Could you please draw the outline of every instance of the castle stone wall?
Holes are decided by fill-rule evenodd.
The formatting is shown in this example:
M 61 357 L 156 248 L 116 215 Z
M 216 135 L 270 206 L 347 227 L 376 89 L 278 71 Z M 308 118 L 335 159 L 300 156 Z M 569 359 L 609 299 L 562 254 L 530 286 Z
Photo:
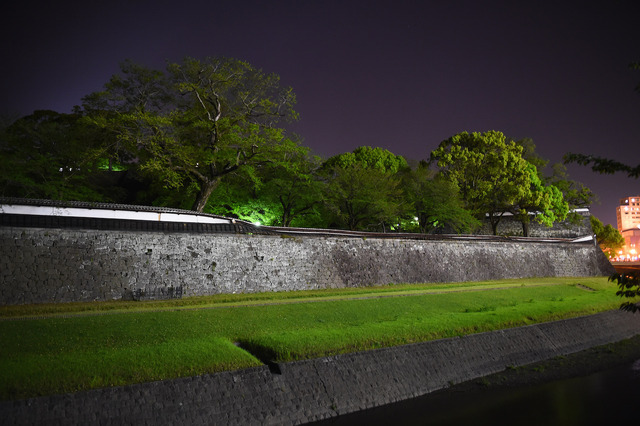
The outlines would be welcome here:
M 458 240 L 454 239 L 424 240 L 331 237 L 310 236 L 290 237 L 260 235 L 208 234 L 0 227 L 0 304 L 16 304 L 102 300 L 172 298 L 213 294 L 351 287 L 404 283 L 472 281 L 495 279 L 558 276 L 593 276 L 610 274 L 614 270 L 601 252 L 593 243 Z

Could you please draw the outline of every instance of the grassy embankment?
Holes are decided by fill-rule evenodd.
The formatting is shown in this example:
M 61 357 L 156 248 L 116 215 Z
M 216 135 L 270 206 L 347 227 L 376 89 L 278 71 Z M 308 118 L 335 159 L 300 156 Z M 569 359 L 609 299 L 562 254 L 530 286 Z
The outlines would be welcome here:
M 281 362 L 430 340 L 578 316 L 617 308 L 621 300 L 614 295 L 616 287 L 605 278 L 547 278 L 455 284 L 399 285 L 370 288 L 244 295 L 225 295 L 156 302 L 118 302 L 0 307 L 0 400 L 67 392 L 245 368 L 263 364 L 255 357 Z

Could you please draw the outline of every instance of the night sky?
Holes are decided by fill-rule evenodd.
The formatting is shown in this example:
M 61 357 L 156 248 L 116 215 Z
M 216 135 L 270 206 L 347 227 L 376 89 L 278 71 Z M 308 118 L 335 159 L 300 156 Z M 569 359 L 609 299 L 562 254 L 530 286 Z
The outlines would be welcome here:
M 316 154 L 327 157 L 364 145 L 379 146 L 414 160 L 426 159 L 442 140 L 462 131 L 498 130 L 515 139 L 532 138 L 542 156 L 555 163 L 568 151 L 605 156 L 636 165 L 640 160 L 640 95 L 633 90 L 640 81 L 640 72 L 629 69 L 629 62 L 640 61 L 640 1 L 567 2 L 563 1 L 331 1 L 222 1 L 102 0 L 78 2 L 62 0 L 58 2 L 29 1 L 15 3 L 0 16 L 1 51 L 0 84 L 2 113 L 25 115 L 42 108 L 68 113 L 87 94 L 100 89 L 125 59 L 161 69 L 167 62 L 189 57 L 225 56 L 246 60 L 262 70 L 279 74 L 283 85 L 294 87 L 301 120 L 291 127 Z M 601 203 L 592 206 L 592 214 L 615 226 L 615 206 L 621 197 L 640 194 L 640 181 L 621 176 L 599 176 L 583 166 L 568 166 L 571 177 L 586 184 L 598 194 Z

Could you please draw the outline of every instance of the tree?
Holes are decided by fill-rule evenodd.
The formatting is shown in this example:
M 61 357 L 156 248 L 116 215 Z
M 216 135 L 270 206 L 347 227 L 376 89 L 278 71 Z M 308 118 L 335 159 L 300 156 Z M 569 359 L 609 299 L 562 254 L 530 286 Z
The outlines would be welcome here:
M 570 179 L 566 168 L 563 164 L 559 163 L 552 165 L 552 175 L 548 177 L 544 176 L 543 171 L 547 166 L 549 162 L 536 152 L 536 146 L 531 138 L 525 138 L 520 140 L 516 140 L 515 143 L 523 148 L 522 157 L 528 162 L 536 167 L 539 180 L 546 185 L 552 185 L 558 188 L 561 192 L 564 199 L 568 204 L 570 209 L 574 209 L 591 205 L 595 195 L 591 190 L 580 183 Z
M 561 163 L 557 163 L 552 166 L 552 175 L 547 179 L 549 184 L 557 187 L 563 194 L 564 199 L 567 201 L 572 209 L 576 208 L 585 207 L 591 205 L 596 196 L 590 189 L 579 182 L 571 180 L 567 172 L 567 168 Z
M 439 169 L 439 173 L 457 186 L 466 208 L 470 210 L 481 220 L 487 214 L 492 227 L 493 235 L 497 234 L 497 226 L 503 214 L 517 201 L 523 198 L 530 185 L 530 175 L 527 161 L 522 158 L 523 148 L 512 142 L 508 142 L 503 134 L 497 131 L 489 131 L 485 133 L 460 133 L 444 141 L 430 154 L 430 164 L 435 164 Z
M 289 228 L 295 221 L 300 225 L 308 222 L 304 218 L 318 215 L 318 208 L 324 199 L 322 194 L 324 185 L 317 174 L 322 162 L 319 157 L 310 155 L 308 149 L 293 149 L 283 152 L 283 157 L 266 165 L 265 170 L 264 186 L 261 192 L 272 200 L 276 200 L 279 204 L 281 213 L 277 225 Z
M 0 138 L 0 193 L 4 196 L 66 200 L 80 200 L 95 201 L 102 200 L 106 195 L 101 194 L 100 187 L 91 178 L 99 174 L 99 150 L 95 145 L 96 136 L 83 123 L 79 114 L 63 114 L 52 111 L 36 111 L 32 114 L 21 118 L 2 130 Z
M 532 138 L 525 138 L 513 141 L 518 145 L 522 147 L 522 157 L 528 162 L 536 167 L 538 175 L 542 180 L 542 172 L 548 164 L 548 160 L 547 160 L 540 156 L 536 150 L 536 146 Z
M 434 172 L 429 169 L 427 163 L 421 162 L 415 170 L 409 170 L 403 174 L 403 186 L 405 196 L 412 208 L 413 213 L 418 222 L 418 228 L 421 233 L 429 233 L 439 229 L 450 229 L 457 233 L 472 233 L 474 229 L 478 228 L 481 224 L 468 210 L 464 209 L 455 184 L 442 178 L 434 176 Z
M 366 146 L 358 148 L 351 153 L 346 153 L 335 156 L 327 160 L 323 166 L 323 173 L 327 182 L 327 188 L 325 198 L 327 208 L 332 212 L 338 225 L 353 230 L 365 230 L 375 227 L 381 227 L 384 232 L 390 224 L 398 224 L 401 217 L 407 213 L 407 205 L 403 202 L 402 191 L 397 173 L 408 166 L 405 159 L 381 148 L 373 148 Z
M 522 223 L 523 231 L 523 236 L 529 236 L 529 225 L 532 219 L 536 221 L 549 227 L 553 226 L 554 222 L 560 221 L 565 219 L 569 211 L 569 205 L 563 198 L 562 192 L 556 187 L 552 185 L 545 185 L 540 177 L 535 165 L 528 163 L 527 167 L 530 177 L 530 186 L 523 191 L 521 197 L 511 206 L 511 211 L 516 219 Z
M 210 199 L 205 210 L 209 212 L 243 219 L 268 225 L 289 227 L 294 224 L 301 225 L 312 223 L 306 218 L 319 215 L 317 209 L 322 201 L 322 183 L 316 174 L 321 162 L 319 158 L 310 155 L 308 149 L 299 147 L 284 151 L 281 158 L 277 158 L 258 167 L 241 169 L 226 176 Z M 248 171 L 253 172 L 249 176 Z
M 585 166 L 590 166 L 594 172 L 602 174 L 614 174 L 620 172 L 627 173 L 628 177 L 633 178 L 640 178 L 640 165 L 632 166 L 622 163 L 618 161 L 606 158 L 589 155 L 572 153 L 568 153 L 563 156 L 564 164 L 576 163 Z
M 528 163 L 528 168 L 530 176 L 530 187 L 512 207 L 511 211 L 516 219 L 521 222 L 524 236 L 529 236 L 529 226 L 532 220 L 550 227 L 556 222 L 566 219 L 570 206 L 564 198 L 564 193 L 557 187 L 548 185 L 549 179 L 544 177 L 543 170 L 549 162 L 537 153 L 535 144 L 531 138 L 520 139 L 514 142 L 523 148 L 522 156 Z
M 596 241 L 604 253 L 610 258 L 615 257 L 617 251 L 621 249 L 625 245 L 625 241 L 620 232 L 609 224 L 605 226 L 601 221 L 594 216 L 590 216 L 590 221 L 592 229 L 596 237 Z
M 616 293 L 616 295 L 629 299 L 637 299 L 640 295 L 640 275 L 636 271 L 631 273 L 617 273 L 612 275 L 609 279 L 609 281 L 616 281 L 619 289 Z M 636 312 L 640 310 L 640 306 L 634 301 L 626 301 L 621 304 L 620 309 L 625 311 Z
M 567 172 L 567 168 L 561 163 L 557 163 L 552 166 L 552 175 L 546 179 L 547 183 L 554 186 L 560 190 L 564 199 L 568 204 L 570 213 L 566 216 L 568 221 L 574 223 L 581 223 L 584 217 L 574 210 L 581 208 L 590 206 L 597 197 L 590 189 L 579 182 L 571 180 Z
M 218 187 L 209 199 L 207 206 L 205 209 L 206 212 L 244 220 L 263 225 L 277 225 L 278 219 L 281 215 L 279 204 L 274 200 L 264 196 L 261 191 L 262 183 L 254 181 L 252 177 L 247 175 L 244 168 L 223 177 Z
M 165 71 L 153 70 L 126 61 L 122 66 L 121 75 L 113 76 L 105 86 L 105 90 L 85 97 L 83 108 L 94 124 L 110 133 L 116 151 L 123 149 L 133 154 L 138 169 L 162 182 L 165 187 L 172 189 L 183 188 L 193 185 L 197 192 L 191 209 L 202 212 L 209 198 L 225 176 L 242 168 L 252 168 L 271 161 L 291 146 L 287 141 L 284 129 L 277 126 L 285 120 L 298 119 L 293 107 L 296 99 L 291 87 L 281 88 L 277 74 L 267 74 L 244 61 L 217 57 L 201 60 L 186 58 L 180 63 L 170 63 Z
M 396 155 L 385 149 L 378 147 L 373 148 L 369 146 L 362 146 L 355 149 L 353 152 L 340 154 L 330 158 L 325 163 L 325 167 L 330 167 L 337 166 L 344 169 L 358 165 L 367 169 L 376 170 L 385 173 L 390 173 L 394 174 L 400 171 L 408 168 L 407 161 L 402 156 Z

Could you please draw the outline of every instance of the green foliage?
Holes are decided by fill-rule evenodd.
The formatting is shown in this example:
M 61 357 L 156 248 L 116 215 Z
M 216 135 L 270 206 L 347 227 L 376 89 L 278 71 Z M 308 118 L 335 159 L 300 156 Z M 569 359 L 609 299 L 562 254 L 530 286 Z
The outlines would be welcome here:
M 536 167 L 538 174 L 539 179 L 543 179 L 542 172 L 547 165 L 548 161 L 539 155 L 536 150 L 536 146 L 532 138 L 525 138 L 523 139 L 514 141 L 515 143 L 523 148 L 522 157 L 528 162 Z
M 284 149 L 276 158 L 265 165 L 262 172 L 264 185 L 261 191 L 261 195 L 272 203 L 278 204 L 280 215 L 274 224 L 285 227 L 292 226 L 302 226 L 317 223 L 323 199 L 323 191 L 325 184 L 317 174 L 322 162 L 319 157 L 310 155 L 309 150 L 298 145 Z
M 385 149 L 377 147 L 373 148 L 369 146 L 362 146 L 357 148 L 352 153 L 346 153 L 334 156 L 326 161 L 325 166 L 329 168 L 334 167 L 339 167 L 345 169 L 358 165 L 364 168 L 378 171 L 384 173 L 394 174 L 409 167 L 406 161 L 402 156 L 396 155 Z
M 596 195 L 588 188 L 581 183 L 570 179 L 565 165 L 559 163 L 552 165 L 552 176 L 546 180 L 548 183 L 558 188 L 562 193 L 564 200 L 569 204 L 569 208 L 573 210 L 573 209 L 590 206 L 596 198 Z M 580 221 L 583 218 L 578 214 L 576 218 Z
M 431 163 L 437 165 L 442 176 L 457 185 L 466 207 L 480 217 L 487 215 L 492 226 L 493 234 L 497 234 L 497 226 L 503 214 L 509 212 L 523 224 L 523 235 L 528 236 L 529 223 L 534 220 L 547 226 L 552 226 L 554 222 L 564 220 L 569 212 L 569 204 L 564 200 L 562 191 L 555 186 L 546 184 L 541 170 L 548 163 L 535 152 L 535 145 L 531 139 L 524 139 L 517 141 L 509 141 L 501 132 L 492 131 L 484 133 L 462 133 L 442 142 L 438 148 L 431 153 Z
M 274 226 L 302 226 L 316 223 L 322 199 L 322 188 L 324 183 L 317 178 L 316 172 L 320 165 L 319 157 L 309 155 L 309 149 L 289 140 L 283 140 L 281 151 L 274 153 L 270 160 L 257 165 L 249 165 L 222 178 L 220 184 L 210 199 L 205 210 L 208 212 Z
M 515 203 L 524 197 L 530 186 L 530 174 L 527 161 L 522 158 L 522 147 L 513 142 L 508 142 L 503 134 L 497 131 L 489 131 L 485 133 L 460 133 L 444 141 L 431 153 L 430 162 L 439 168 L 439 173 L 458 187 L 465 206 L 481 219 L 487 213 L 495 235 L 497 232 L 497 226 L 501 217 Z
M 516 201 L 511 208 L 514 215 L 523 225 L 523 236 L 528 236 L 528 225 L 532 219 L 551 228 L 554 222 L 565 220 L 569 212 L 569 205 L 563 198 L 562 192 L 555 186 L 551 185 L 545 185 L 538 172 L 535 165 L 528 163 L 527 167 L 530 177 L 529 181 L 530 185 L 522 194 L 521 198 Z
M 343 168 L 336 166 L 328 170 L 330 177 L 325 195 L 327 209 L 331 212 L 338 226 L 353 230 L 373 230 L 382 227 L 384 231 L 386 224 L 397 223 L 402 213 L 402 195 L 399 180 L 391 174 L 374 169 L 370 169 L 358 164 L 348 168 Z
M 167 189 L 180 189 L 195 183 L 198 190 L 192 208 L 197 211 L 202 211 L 211 195 L 220 183 L 222 177 L 241 168 L 252 167 L 273 159 L 283 148 L 284 130 L 277 125 L 287 119 L 297 119 L 297 114 L 293 109 L 295 96 L 291 88 L 280 88 L 278 75 L 265 73 L 245 62 L 226 58 L 208 58 L 201 60 L 186 58 L 180 63 L 170 63 L 165 71 L 153 70 L 128 62 L 122 64 L 122 73 L 113 77 L 105 86 L 105 91 L 92 94 L 84 98 L 84 108 L 94 124 L 112 136 L 118 147 L 128 151 L 136 160 L 139 170 L 162 182 Z
M 116 162 L 114 163 L 111 159 L 105 158 L 101 158 L 97 161 L 96 165 L 99 170 L 108 171 L 123 171 L 127 170 L 127 167 L 121 164 Z
M 634 166 L 630 166 L 615 160 L 596 156 L 573 153 L 566 153 L 563 158 L 565 164 L 574 163 L 585 166 L 591 166 L 593 171 L 602 174 L 614 174 L 618 172 L 627 173 L 628 177 L 633 178 L 640 178 L 640 165 Z
M 640 306 L 637 304 L 640 296 L 640 273 L 634 272 L 636 273 L 614 273 L 608 280 L 617 282 L 619 290 L 616 293 L 618 296 L 634 300 L 623 302 L 620 307 L 621 310 L 635 312 L 640 311 Z
M 245 169 L 225 176 L 221 181 L 217 189 L 212 195 L 209 200 L 205 210 L 206 212 L 249 221 L 253 223 L 259 223 L 262 225 L 277 225 L 279 217 L 281 216 L 280 205 L 262 194 L 263 183 L 253 174 L 244 173 L 249 171 Z
M 403 185 L 406 198 L 413 207 L 412 212 L 418 220 L 419 232 L 424 233 L 429 233 L 439 229 L 452 230 L 457 233 L 471 233 L 482 224 L 467 210 L 463 208 L 456 185 L 449 181 L 433 176 L 433 172 L 429 170 L 427 164 L 423 162 L 414 170 L 409 170 L 403 174 Z
M 621 249 L 625 245 L 625 241 L 620 232 L 609 224 L 604 226 L 602 222 L 594 216 L 590 216 L 590 221 L 592 229 L 596 237 L 596 241 L 605 254 L 610 258 L 615 257 L 617 251 Z
M 334 224 L 353 230 L 370 230 L 379 229 L 385 231 L 394 225 L 399 224 L 408 212 L 408 206 L 403 197 L 403 192 L 397 172 L 408 167 L 405 159 L 381 148 L 361 147 L 350 153 L 341 154 L 328 159 L 323 166 L 323 171 L 327 184 L 325 194 L 325 206 L 334 219 Z
M 83 122 L 79 114 L 62 114 L 51 111 L 36 111 L 31 115 L 21 118 L 2 130 L 0 134 L 0 194 L 7 196 L 64 200 L 74 200 L 95 201 L 109 199 L 109 191 L 103 191 L 96 182 L 101 176 L 99 165 L 101 151 L 96 145 L 97 136 Z

